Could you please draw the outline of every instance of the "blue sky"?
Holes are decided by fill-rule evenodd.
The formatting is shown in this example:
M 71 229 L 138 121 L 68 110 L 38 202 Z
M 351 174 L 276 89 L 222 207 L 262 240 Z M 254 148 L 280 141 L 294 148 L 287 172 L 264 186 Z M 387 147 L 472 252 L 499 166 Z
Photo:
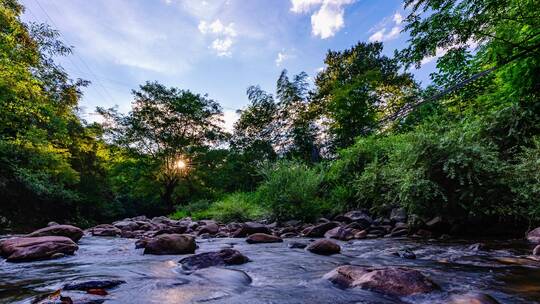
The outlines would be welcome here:
M 92 84 L 85 90 L 81 105 L 88 120 L 96 120 L 92 113 L 96 106 L 111 107 L 117 105 L 122 112 L 130 111 L 131 90 L 148 80 L 156 80 L 164 84 L 203 93 L 220 102 L 224 109 L 227 126 L 229 129 L 235 119 L 235 111 L 248 103 L 245 93 L 247 86 L 256 84 L 273 93 L 279 72 L 285 68 L 291 73 L 305 72 L 313 78 L 322 66 L 327 49 L 344 50 L 359 41 L 384 41 L 386 53 L 390 55 L 406 44 L 407 34 L 401 32 L 402 26 L 401 19 L 406 16 L 401 0 L 167 0 L 142 1 L 112 0 L 22 0 L 26 10 L 22 20 L 48 23 L 61 32 L 61 40 L 74 47 L 74 55 L 59 60 L 72 77 L 90 80 Z M 423 68 L 414 72 L 423 83 L 429 81 L 427 76 L 434 68 L 434 60 L 426 59 Z

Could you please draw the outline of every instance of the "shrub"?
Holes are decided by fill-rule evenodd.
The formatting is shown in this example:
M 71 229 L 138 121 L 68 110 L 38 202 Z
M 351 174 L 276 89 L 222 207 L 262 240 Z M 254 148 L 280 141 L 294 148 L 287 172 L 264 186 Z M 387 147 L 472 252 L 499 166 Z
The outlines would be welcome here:
M 322 167 L 308 167 L 307 165 L 297 161 L 284 160 L 265 166 L 261 170 L 264 180 L 256 192 L 256 198 L 259 203 L 267 208 L 272 218 L 276 220 L 286 220 L 291 219 L 312 220 L 324 213 L 330 211 L 331 207 L 319 198 L 324 191 L 323 186 L 323 174 Z
M 516 204 L 520 205 L 521 209 L 525 209 L 532 220 L 540 221 L 540 138 L 535 138 L 533 147 L 526 148 L 518 155 L 516 164 L 512 168 L 511 174 L 508 176 L 511 187 L 516 196 Z

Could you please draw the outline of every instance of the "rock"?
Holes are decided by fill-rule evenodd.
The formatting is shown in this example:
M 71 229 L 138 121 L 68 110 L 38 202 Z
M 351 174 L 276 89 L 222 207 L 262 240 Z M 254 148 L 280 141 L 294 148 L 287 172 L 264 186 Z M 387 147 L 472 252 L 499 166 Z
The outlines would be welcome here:
M 284 233 L 279 236 L 282 238 L 291 238 L 298 237 L 298 234 L 294 232 L 286 232 L 288 233 Z
M 89 230 L 93 236 L 117 236 L 121 234 L 121 230 L 118 228 L 112 225 L 108 224 L 102 224 L 100 225 L 99 225 L 89 229 Z
M 450 230 L 451 226 L 451 225 L 440 216 L 437 216 L 425 223 L 426 226 L 428 230 L 433 232 L 440 233 L 438 234 L 446 233 Z
M 499 302 L 489 295 L 481 293 L 470 293 L 462 295 L 454 296 L 450 300 L 449 304 L 499 304 Z
M 533 255 L 539 256 L 540 254 L 540 245 L 537 245 L 533 250 Z
M 336 239 L 346 241 L 350 240 L 354 238 L 354 235 L 351 230 L 346 228 L 341 227 L 337 227 L 327 231 L 324 235 L 325 236 L 323 237 Z
M 355 211 L 351 211 L 345 214 L 344 216 L 350 218 L 352 222 L 356 222 L 363 225 L 365 229 L 366 228 L 369 227 L 373 221 L 371 217 L 364 212 L 362 211 L 357 210 Z
M 537 228 L 531 231 L 527 234 L 527 240 L 532 243 L 536 244 L 540 244 L 540 227 Z
M 158 255 L 177 254 L 191 254 L 195 252 L 196 247 L 195 240 L 192 236 L 183 234 L 163 234 L 158 236 L 147 241 L 144 247 L 144 254 L 154 254 Z
M 272 235 L 261 233 L 256 233 L 248 236 L 246 240 L 246 242 L 250 244 L 263 243 L 272 243 L 283 242 L 283 240 L 279 237 Z
M 66 256 L 66 254 L 62 253 L 58 252 L 60 253 L 55 253 L 50 256 L 50 259 L 57 259 L 62 258 Z
M 199 228 L 198 235 L 200 235 L 206 233 L 213 235 L 219 232 L 219 226 L 215 223 L 211 223 L 213 222 L 209 223 Z
M 298 242 L 292 242 L 288 244 L 288 247 L 292 249 L 303 249 L 307 247 L 308 245 L 309 244 Z
M 184 270 L 193 270 L 205 268 L 214 266 L 237 265 L 246 263 L 250 260 L 237 250 L 228 248 L 220 250 L 219 252 L 209 252 L 193 255 L 189 257 L 183 259 L 179 261 L 181 263 Z
M 485 251 L 489 250 L 489 246 L 483 243 L 477 243 L 470 245 L 468 248 L 469 251 Z
M 301 233 L 303 233 L 305 237 L 323 237 L 326 232 L 338 226 L 338 223 L 334 222 L 329 222 L 320 224 L 307 228 Z
M 367 230 L 361 230 L 363 231 L 356 232 L 354 235 L 354 239 L 364 239 L 366 238 L 368 234 Z
M 53 236 L 60 236 L 67 237 L 76 242 L 77 242 L 81 239 L 83 235 L 83 231 L 79 228 L 74 226 L 68 225 L 52 225 L 54 226 L 49 226 L 35 231 L 25 236 L 30 237 Z
M 430 238 L 432 237 L 432 233 L 431 232 L 424 229 L 419 229 L 416 233 L 415 235 L 422 238 Z
M 130 220 L 122 220 L 124 221 L 120 221 L 113 223 L 113 226 L 123 231 L 129 231 L 138 230 L 140 225 L 135 222 Z
M 330 255 L 340 253 L 341 248 L 338 244 L 328 239 L 321 239 L 309 244 L 305 249 L 313 253 L 323 255 Z
M 427 293 L 432 291 L 438 289 L 438 286 L 420 272 L 416 270 L 402 267 L 395 267 L 373 268 L 360 266 L 346 265 L 338 267 L 325 275 L 324 278 L 336 284 L 346 288 L 352 288 L 356 287 L 395 296 L 405 296 L 422 293 Z
M 54 225 L 59 225 L 59 223 L 52 221 L 47 223 L 47 227 L 56 226 Z
M 405 209 L 403 208 L 395 208 L 391 210 L 390 219 L 391 220 L 395 222 L 406 222 L 407 220 L 407 213 Z
M 48 259 L 55 257 L 58 257 L 58 253 L 72 255 L 78 248 L 77 244 L 69 238 L 61 236 L 42 236 L 40 237 L 21 237 L 5 240 L 0 243 L 0 254 L 10 262 L 20 262 L 37 260 Z
M 338 215 L 334 217 L 334 221 L 341 222 L 347 224 L 351 222 L 351 219 L 343 215 Z
M 407 249 L 402 249 L 404 250 L 399 250 L 393 253 L 393 254 L 402 258 L 409 259 L 416 259 L 416 255 L 411 250 Z
M 406 228 L 404 229 L 394 229 L 390 234 L 391 237 L 400 237 L 408 235 L 408 229 Z
M 64 285 L 63 289 L 66 290 L 77 290 L 86 291 L 92 289 L 110 289 L 118 286 L 127 282 L 120 280 L 89 280 L 91 281 L 86 281 L 67 283 L 69 284 Z
M 232 237 L 245 237 L 251 234 L 257 233 L 261 233 L 270 234 L 272 233 L 270 229 L 264 225 L 259 223 L 253 222 L 246 222 L 238 229 L 232 234 Z

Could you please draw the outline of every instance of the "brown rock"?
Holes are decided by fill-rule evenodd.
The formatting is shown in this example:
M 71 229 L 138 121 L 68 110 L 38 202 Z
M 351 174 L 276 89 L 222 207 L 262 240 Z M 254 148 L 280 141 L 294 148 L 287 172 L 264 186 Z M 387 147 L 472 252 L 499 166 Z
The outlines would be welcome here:
M 354 238 L 357 239 L 364 239 L 366 238 L 368 234 L 367 230 L 363 230 L 358 232 L 357 231 L 354 235 Z
M 499 304 L 499 302 L 489 295 L 480 293 L 471 293 L 463 295 L 455 296 L 450 300 L 449 304 Z
M 319 224 L 308 228 L 301 232 L 307 237 L 323 237 L 326 232 L 338 226 L 338 223 L 334 222 L 328 222 L 326 223 Z
M 373 268 L 359 266 L 348 265 L 338 267 L 325 275 L 324 278 L 329 280 L 334 283 L 346 288 L 358 287 L 364 289 L 395 296 L 406 296 L 421 293 L 427 293 L 439 288 L 438 286 L 420 272 L 416 270 L 402 267 L 395 267 Z
M 306 247 L 306 250 L 310 251 L 310 252 L 322 255 L 330 255 L 340 253 L 341 248 L 340 247 L 337 243 L 328 239 L 320 239 L 310 244 Z
M 42 236 L 40 237 L 22 237 L 5 240 L 0 243 L 0 252 L 2 257 L 6 258 L 8 262 L 20 262 L 37 260 L 48 259 L 58 257 L 58 253 L 65 254 L 73 254 L 78 248 L 77 244 L 69 238 L 61 236 Z
M 89 230 L 93 236 L 115 236 L 120 235 L 122 231 L 118 228 L 112 225 L 108 224 L 102 224 L 100 225 L 99 225 L 89 229 Z
M 236 230 L 232 235 L 232 237 L 245 237 L 251 234 L 257 233 L 261 233 L 270 234 L 272 233 L 270 229 L 265 225 L 259 223 L 253 222 L 247 222 L 243 224 L 242 223 L 241 227 Z
M 324 236 L 327 238 L 331 238 L 346 241 L 350 240 L 354 238 L 354 233 L 353 235 L 352 230 L 346 228 L 340 227 L 336 227 L 326 232 Z
M 219 232 L 219 226 L 215 223 L 210 222 L 203 226 L 199 228 L 198 235 L 200 235 L 206 233 L 213 235 Z
M 166 255 L 169 254 L 191 254 L 195 252 L 196 247 L 195 240 L 192 236 L 183 234 L 163 234 L 156 237 L 146 241 L 144 245 L 144 254 Z
M 246 240 L 246 242 L 250 244 L 263 243 L 272 243 L 283 242 L 283 240 L 279 237 L 272 235 L 261 233 L 254 233 L 256 234 L 251 234 Z
M 533 250 L 533 255 L 538 256 L 540 256 L 540 245 L 537 245 Z
M 76 242 L 77 242 L 81 239 L 83 235 L 83 231 L 79 228 L 74 226 L 68 225 L 53 225 L 35 231 L 27 235 L 26 237 L 30 237 L 53 236 L 60 236 L 67 237 Z

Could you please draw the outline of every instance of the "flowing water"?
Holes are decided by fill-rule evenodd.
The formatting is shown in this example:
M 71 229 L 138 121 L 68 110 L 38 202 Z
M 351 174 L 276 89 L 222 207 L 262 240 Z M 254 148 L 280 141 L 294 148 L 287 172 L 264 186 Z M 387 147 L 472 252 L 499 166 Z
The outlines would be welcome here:
M 134 249 L 134 239 L 84 237 L 79 243 L 80 248 L 74 256 L 53 260 L 24 263 L 12 263 L 0 262 L 0 303 L 31 303 L 35 296 L 60 289 L 66 282 L 101 279 L 120 279 L 127 282 L 112 290 L 105 296 L 88 295 L 83 292 L 63 292 L 74 299 L 105 299 L 105 303 L 250 303 L 410 303 L 448 303 L 450 296 L 472 292 L 482 292 L 491 295 L 501 303 L 540 303 L 540 262 L 518 256 L 530 253 L 531 247 L 520 241 L 510 242 L 489 242 L 491 249 L 487 251 L 476 251 L 468 248 L 471 242 L 416 241 L 408 239 L 378 239 L 341 242 L 342 254 L 327 256 L 316 255 L 301 249 L 290 249 L 287 244 L 293 242 L 310 242 L 306 239 L 286 239 L 284 243 L 248 245 L 243 239 L 215 239 L 197 240 L 199 247 L 197 253 L 212 251 L 231 246 L 248 256 L 252 261 L 243 265 L 207 268 L 190 274 L 182 271 L 178 263 L 182 256 L 167 256 L 143 255 L 141 249 Z M 336 267 L 345 264 L 372 266 L 406 266 L 420 270 L 441 286 L 441 290 L 424 295 L 396 298 L 358 289 L 341 290 L 322 278 L 324 274 Z M 392 252 L 406 248 L 412 250 L 418 258 L 411 260 L 393 256 Z

